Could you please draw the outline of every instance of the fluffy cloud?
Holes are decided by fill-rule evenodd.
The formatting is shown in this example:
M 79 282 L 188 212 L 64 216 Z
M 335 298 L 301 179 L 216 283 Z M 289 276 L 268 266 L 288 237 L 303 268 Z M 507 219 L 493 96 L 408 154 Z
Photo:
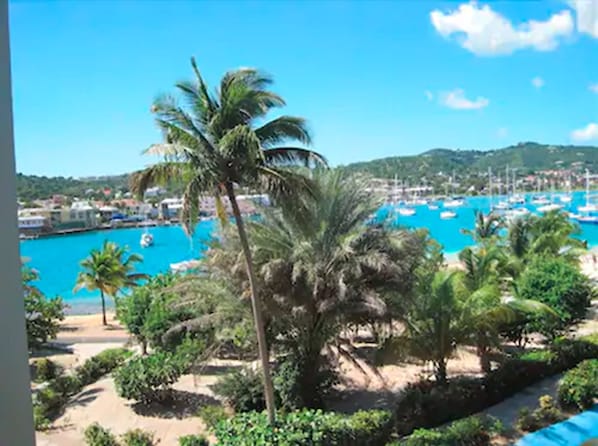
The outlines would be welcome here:
M 571 134 L 571 138 L 575 141 L 587 141 L 591 140 L 598 139 L 598 123 L 590 123 L 585 127 L 578 129 L 574 130 Z
M 590 84 L 589 87 L 588 87 L 591 92 L 598 94 L 598 83 L 592 83 L 594 84 Z
M 443 93 L 440 96 L 440 102 L 447 107 L 460 110 L 466 110 L 481 109 L 487 107 L 489 104 L 489 99 L 479 96 L 475 100 L 471 100 L 465 97 L 465 92 L 461 89 L 455 89 L 455 90 Z
M 538 77 L 534 77 L 531 81 L 532 84 L 535 88 L 539 88 L 538 89 L 543 87 L 545 83 L 543 79 L 541 77 L 537 76 Z
M 487 5 L 479 6 L 474 2 L 459 5 L 457 10 L 445 13 L 439 10 L 432 11 L 430 15 L 431 21 L 436 30 L 445 38 L 455 35 L 461 46 L 475 54 L 483 56 L 503 55 L 510 54 L 517 50 L 529 48 L 541 51 L 547 51 L 555 49 L 558 45 L 561 38 L 571 35 L 574 29 L 573 19 L 569 9 L 551 16 L 547 21 L 540 21 L 532 20 L 515 25 L 507 18 L 495 12 Z M 586 0 L 577 0 L 581 2 Z
M 577 28 L 579 32 L 588 34 L 595 38 L 598 38 L 598 0 L 570 0 L 569 3 L 576 12 L 576 16 Z
M 427 90 L 424 93 L 426 97 L 429 101 L 432 101 L 434 97 L 433 93 Z

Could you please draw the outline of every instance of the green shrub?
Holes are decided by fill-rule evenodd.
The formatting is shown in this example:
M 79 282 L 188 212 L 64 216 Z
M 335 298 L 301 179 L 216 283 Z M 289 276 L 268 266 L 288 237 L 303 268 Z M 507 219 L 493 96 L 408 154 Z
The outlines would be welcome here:
M 566 373 L 559 385 L 558 392 L 558 398 L 560 403 L 565 407 L 574 407 L 580 410 L 584 410 L 592 406 L 595 398 L 598 398 L 598 358 L 581 362 L 578 366 Z
M 519 356 L 519 360 L 530 361 L 544 361 L 546 362 L 554 360 L 557 356 L 555 352 L 548 349 L 539 349 L 535 350 L 532 350 L 524 352 Z
M 76 370 L 76 374 L 79 378 L 83 386 L 88 385 L 96 381 L 103 376 L 111 372 L 127 360 L 132 355 L 131 351 L 124 348 L 114 348 L 105 350 L 87 360 L 80 366 Z
M 564 329 L 576 321 L 584 317 L 591 300 L 593 292 L 589 280 L 580 270 L 577 266 L 561 258 L 549 258 L 543 257 L 535 260 L 529 265 L 517 281 L 517 289 L 520 298 L 536 300 L 546 304 L 556 311 L 560 319 L 543 317 L 536 320 L 531 323 L 533 331 L 539 331 L 551 337 L 558 331 Z
M 267 446 L 369 446 L 382 446 L 387 443 L 391 424 L 391 415 L 382 411 L 361 412 L 354 418 L 330 412 L 323 412 L 319 410 L 302 410 L 279 415 L 274 426 L 269 424 L 265 413 L 250 412 L 242 413 L 217 425 L 216 434 L 219 446 L 252 446 L 256 445 Z
M 404 441 L 399 444 L 402 446 L 485 446 L 490 444 L 491 436 L 502 431 L 502 425 L 491 418 L 487 417 L 469 417 L 455 422 L 443 429 L 419 429 L 413 432 L 413 434 Z
M 38 407 L 39 414 L 47 418 L 56 414 L 60 411 L 68 399 L 65 395 L 58 392 L 50 386 L 48 386 L 40 390 L 35 394 L 34 405 Z
M 213 391 L 218 395 L 223 398 L 225 402 L 237 412 L 261 411 L 265 409 L 265 403 L 261 373 L 248 368 L 242 368 L 234 371 L 220 378 L 212 387 Z
M 198 415 L 209 429 L 214 429 L 219 422 L 228 419 L 229 417 L 225 410 L 222 406 L 212 405 L 208 405 L 200 408 L 197 412 L 197 417 Z
M 116 437 L 108 430 L 102 427 L 99 424 L 95 423 L 85 428 L 84 434 L 85 444 L 88 446 L 119 446 Z
M 122 397 L 146 403 L 163 399 L 169 395 L 170 388 L 179 378 L 183 374 L 187 372 L 196 356 L 195 350 L 198 344 L 184 343 L 174 353 L 166 351 L 157 351 L 148 356 L 136 357 L 125 364 L 114 372 L 114 380 L 118 394 Z
M 209 446 L 209 442 L 208 441 L 204 436 L 200 435 L 188 435 L 179 438 L 179 446 Z
M 56 377 L 61 372 L 61 368 L 53 361 L 47 358 L 42 358 L 34 361 L 35 373 L 35 382 L 42 382 L 50 380 Z
M 122 437 L 122 442 L 124 446 L 152 446 L 155 444 L 154 441 L 153 434 L 144 431 L 140 429 L 134 429 L 126 432 Z
M 563 420 L 565 417 L 559 409 L 555 406 L 552 397 L 545 395 L 539 398 L 539 407 L 533 411 L 531 411 L 527 408 L 520 409 L 516 423 L 517 429 L 528 432 L 533 432 Z
M 82 383 L 78 376 L 79 375 L 66 375 L 66 374 L 57 377 L 49 382 L 49 386 L 57 392 L 65 396 L 71 396 L 81 391 L 83 387 Z

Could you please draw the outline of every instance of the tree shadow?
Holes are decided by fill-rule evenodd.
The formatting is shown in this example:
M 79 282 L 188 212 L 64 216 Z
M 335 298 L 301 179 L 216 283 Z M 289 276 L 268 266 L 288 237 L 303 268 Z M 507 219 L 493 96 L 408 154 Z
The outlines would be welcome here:
M 343 413 L 350 414 L 360 410 L 381 409 L 393 410 L 399 393 L 385 389 L 373 389 L 347 388 L 337 390 L 326 403 L 327 409 Z
M 195 366 L 191 369 L 190 373 L 196 375 L 208 376 L 210 375 L 219 376 L 227 374 L 242 367 L 240 364 L 236 365 L 222 365 L 204 364 L 200 364 Z
M 220 401 L 212 396 L 185 391 L 171 389 L 165 397 L 160 401 L 149 403 L 144 403 L 140 402 L 132 404 L 131 407 L 136 414 L 143 416 L 149 416 L 170 419 L 181 419 L 195 416 L 199 408 L 209 405 L 220 405 Z
M 89 389 L 83 391 L 73 396 L 66 406 L 66 407 L 70 407 L 85 406 L 96 399 L 99 396 L 97 395 L 105 390 L 97 386 Z

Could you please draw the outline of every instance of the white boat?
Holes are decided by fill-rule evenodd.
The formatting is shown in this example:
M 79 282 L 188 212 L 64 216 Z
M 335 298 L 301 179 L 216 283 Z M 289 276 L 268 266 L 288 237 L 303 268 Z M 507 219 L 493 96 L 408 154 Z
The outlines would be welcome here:
M 450 211 L 444 211 L 440 213 L 440 218 L 443 219 L 452 219 L 457 217 L 457 213 L 449 210 Z
M 152 246 L 154 242 L 153 236 L 148 232 L 146 232 L 141 236 L 140 243 L 141 247 L 146 248 Z
M 586 199 L 585 201 L 585 205 L 578 207 L 578 211 L 582 213 L 591 213 L 598 212 L 598 203 L 591 203 L 590 188 L 590 177 L 589 170 L 586 169 L 586 188 L 585 195 Z
M 581 224 L 597 224 L 598 226 L 598 216 L 579 216 L 575 219 Z
M 429 210 L 438 210 L 439 208 L 439 206 L 435 204 L 429 204 L 428 207 Z
M 187 260 L 182 262 L 174 263 L 170 264 L 170 268 L 172 272 L 179 273 L 187 272 L 187 271 L 200 269 L 199 268 L 201 264 L 199 260 Z
M 460 207 L 464 205 L 465 203 L 464 199 L 460 197 L 455 197 L 444 201 L 443 206 L 445 208 L 451 208 Z
M 559 210 L 563 207 L 560 205 L 555 203 L 551 203 L 543 206 L 538 207 L 537 210 L 540 212 L 545 213 L 553 211 Z
M 416 214 L 416 210 L 412 208 L 404 207 L 406 208 L 399 208 L 398 211 L 399 215 L 404 216 L 412 216 Z
M 531 202 L 532 204 L 541 206 L 546 205 L 550 203 L 550 200 L 544 195 L 537 195 L 532 197 Z
M 527 216 L 531 212 L 527 209 L 525 208 L 517 208 L 510 210 L 506 211 L 505 216 L 508 222 Z
M 507 210 L 511 209 L 511 207 L 509 203 L 505 201 L 500 201 L 495 207 L 494 205 L 494 209 L 499 210 Z
M 569 203 L 573 200 L 572 199 L 571 195 L 567 195 L 569 194 L 565 195 L 558 196 L 559 201 L 563 203 Z
M 525 199 L 523 196 L 519 195 L 512 195 L 508 200 L 509 203 L 514 204 L 525 204 Z

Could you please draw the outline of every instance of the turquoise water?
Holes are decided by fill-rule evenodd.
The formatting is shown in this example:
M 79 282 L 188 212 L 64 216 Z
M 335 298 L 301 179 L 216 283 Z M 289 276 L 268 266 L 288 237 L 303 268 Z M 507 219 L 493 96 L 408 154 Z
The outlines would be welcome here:
M 579 445 L 588 440 L 598 440 L 598 404 L 592 408 L 578 415 L 572 417 L 565 421 L 555 424 L 543 429 L 525 436 L 515 444 L 518 446 L 566 446 Z
M 168 270 L 171 263 L 179 262 L 200 256 L 215 226 L 215 222 L 206 221 L 199 223 L 192 241 L 188 239 L 181 228 L 177 226 L 167 226 L 150 229 L 156 243 L 150 248 L 144 249 L 140 247 L 139 242 L 143 229 L 138 228 L 101 231 L 65 236 L 58 236 L 25 241 L 21 241 L 21 255 L 29 259 L 29 265 L 38 270 L 41 276 L 37 286 L 48 296 L 61 295 L 71 307 L 72 312 L 81 313 L 97 311 L 99 303 L 96 294 L 83 289 L 74 295 L 72 291 L 79 268 L 79 262 L 88 255 L 91 249 L 100 247 L 106 239 L 130 248 L 131 252 L 140 253 L 144 259 L 138 270 L 151 275 Z M 456 209 L 458 217 L 451 220 L 441 220 L 439 216 L 441 210 L 430 210 L 425 206 L 418 206 L 416 215 L 409 217 L 400 216 L 395 220 L 399 225 L 428 228 L 432 236 L 442 244 L 447 254 L 455 253 L 472 243 L 471 239 L 460 232 L 461 228 L 473 228 L 473 210 L 478 209 L 487 212 L 489 208 L 489 200 L 485 197 L 468 197 L 466 206 Z M 583 225 L 581 238 L 587 240 L 591 246 L 598 245 L 598 225 Z M 583 202 L 583 193 L 576 193 L 570 207 L 571 211 Z M 385 207 L 380 210 L 380 215 L 388 214 L 389 207 Z

